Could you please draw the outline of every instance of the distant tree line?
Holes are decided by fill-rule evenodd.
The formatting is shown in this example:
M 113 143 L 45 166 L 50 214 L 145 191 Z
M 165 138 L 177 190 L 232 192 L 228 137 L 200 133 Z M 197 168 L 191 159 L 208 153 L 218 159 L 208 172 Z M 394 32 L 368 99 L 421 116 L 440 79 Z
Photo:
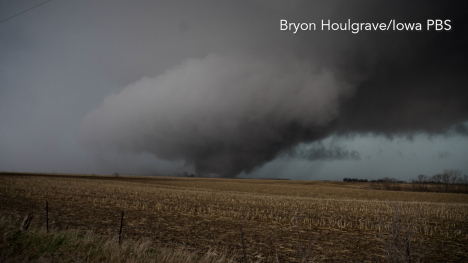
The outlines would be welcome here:
M 346 182 L 368 182 L 368 179 L 364 179 L 352 178 L 344 178 L 343 181 Z
M 374 180 L 363 179 L 353 178 L 344 178 L 343 181 L 346 182 L 367 182 L 371 183 L 370 186 L 371 189 L 380 190 L 387 190 L 400 191 L 402 190 L 401 185 L 406 183 L 406 181 L 404 181 L 398 180 L 394 178 L 385 177 L 380 179 Z
M 385 178 L 374 180 L 363 179 L 353 178 L 344 178 L 343 181 L 346 182 L 369 182 L 376 183 L 374 182 L 383 183 L 387 182 L 394 183 L 406 183 L 406 181 L 404 181 L 398 180 L 394 178 L 384 177 Z
M 371 188 L 377 190 L 385 190 L 398 191 L 405 190 L 405 188 L 401 186 L 407 184 L 407 182 L 393 178 L 387 177 L 383 177 L 385 178 L 374 180 L 372 180 Z
M 409 184 L 405 181 L 398 180 L 394 178 L 385 177 L 385 178 L 374 180 L 351 178 L 344 178 L 343 182 L 370 182 L 370 188 L 377 190 L 410 191 L 433 192 L 462 193 L 468 193 L 468 175 L 462 175 L 461 170 L 447 169 L 442 173 L 437 174 L 430 176 L 422 175 L 418 175 L 416 179 L 412 179 Z
M 454 193 L 468 193 L 468 175 L 463 175 L 462 177 L 462 172 L 460 170 L 448 169 L 441 173 L 430 176 L 427 176 L 422 174 L 418 175 L 417 178 L 411 181 L 413 190 L 416 191 L 426 191 Z

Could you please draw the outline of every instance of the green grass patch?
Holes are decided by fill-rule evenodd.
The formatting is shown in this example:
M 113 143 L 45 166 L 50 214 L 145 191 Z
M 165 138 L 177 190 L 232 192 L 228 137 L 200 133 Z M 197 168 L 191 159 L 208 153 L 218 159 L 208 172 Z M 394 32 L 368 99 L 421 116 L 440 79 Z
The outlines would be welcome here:
M 0 262 L 102 262 L 236 262 L 232 259 L 227 259 L 225 255 L 219 254 L 215 257 L 211 256 L 215 253 L 207 253 L 205 256 L 201 257 L 194 252 L 187 251 L 182 248 L 177 249 L 161 248 L 154 246 L 149 240 L 124 240 L 120 246 L 117 238 L 108 238 L 96 236 L 91 232 L 82 235 L 72 231 L 61 231 L 53 230 L 48 233 L 43 228 L 37 227 L 32 227 L 26 231 L 19 231 L 20 224 L 10 220 L 0 219 L 0 233 L 2 237 L 0 244 Z

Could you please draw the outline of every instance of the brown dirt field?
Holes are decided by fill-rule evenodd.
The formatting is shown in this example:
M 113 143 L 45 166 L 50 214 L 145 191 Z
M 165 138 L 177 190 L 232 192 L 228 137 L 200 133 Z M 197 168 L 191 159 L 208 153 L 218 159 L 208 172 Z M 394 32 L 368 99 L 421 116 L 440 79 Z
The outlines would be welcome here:
M 0 174 L 0 214 L 20 220 L 27 213 L 36 213 L 36 220 L 45 222 L 45 201 L 49 202 L 50 223 L 52 227 L 81 230 L 94 229 L 98 234 L 112 236 L 118 232 L 121 211 L 125 211 L 124 226 L 124 238 L 147 237 L 159 244 L 183 245 L 190 249 L 205 252 L 210 248 L 240 252 L 242 248 L 240 228 L 242 224 L 247 254 L 250 259 L 268 261 L 277 254 L 281 262 L 298 262 L 298 247 L 306 248 L 311 243 L 310 251 L 318 262 L 385 262 L 383 251 L 376 238 L 379 218 L 385 221 L 392 217 L 392 207 L 397 203 L 404 215 L 415 215 L 421 219 L 420 235 L 429 251 L 425 262 L 468 262 L 468 195 L 459 194 L 379 191 L 367 189 L 367 183 L 313 182 L 278 180 L 221 179 L 154 177 L 124 177 L 64 175 Z

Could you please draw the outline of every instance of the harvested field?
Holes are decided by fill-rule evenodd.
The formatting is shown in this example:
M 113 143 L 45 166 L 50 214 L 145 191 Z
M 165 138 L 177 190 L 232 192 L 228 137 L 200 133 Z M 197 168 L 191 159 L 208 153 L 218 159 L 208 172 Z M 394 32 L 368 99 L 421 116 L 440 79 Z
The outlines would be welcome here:
M 297 262 L 307 254 L 313 254 L 317 262 L 386 262 L 383 246 L 378 241 L 379 229 L 387 230 L 396 211 L 417 221 L 416 237 L 428 251 L 424 262 L 468 262 L 468 195 L 460 194 L 381 191 L 369 189 L 366 183 L 316 182 L 271 180 L 178 178 L 162 177 L 122 177 L 10 174 L 0 174 L 0 211 L 3 215 L 20 219 L 27 213 L 34 213 L 37 220 L 45 222 L 45 201 L 49 202 L 49 218 L 51 227 L 81 230 L 93 229 L 100 235 L 115 236 L 119 228 L 121 211 L 125 211 L 123 239 L 147 237 L 157 244 L 168 244 L 183 245 L 195 251 L 205 252 L 213 248 L 241 253 L 244 246 L 248 258 L 253 261 L 275 261 L 277 256 L 280 262 Z M 242 235 L 245 241 L 242 246 Z

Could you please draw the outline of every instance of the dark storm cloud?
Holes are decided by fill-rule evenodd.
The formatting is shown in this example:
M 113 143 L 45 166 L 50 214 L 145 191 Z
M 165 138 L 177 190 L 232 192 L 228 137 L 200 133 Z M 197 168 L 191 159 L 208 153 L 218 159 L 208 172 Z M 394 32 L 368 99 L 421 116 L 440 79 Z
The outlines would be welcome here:
M 467 8 L 467 2 L 451 2 L 451 4 L 432 4 L 418 12 L 413 12 L 415 6 L 400 11 L 409 13 L 406 20 L 411 20 L 419 13 L 428 15 L 418 15 L 422 18 L 438 17 L 445 19 L 450 19 L 453 26 L 451 31 L 439 33 L 433 31 L 417 33 L 389 34 L 388 36 L 376 37 L 377 49 L 377 60 L 372 66 L 364 69 L 367 77 L 358 87 L 352 100 L 345 101 L 340 118 L 341 125 L 339 131 L 347 132 L 352 131 L 361 132 L 382 133 L 390 136 L 396 134 L 410 134 L 416 131 L 422 131 L 433 134 L 446 132 L 449 126 L 458 132 L 466 134 L 466 127 L 462 123 L 467 120 L 468 106 L 468 96 L 467 65 L 468 53 L 466 47 L 468 40 L 468 25 L 466 17 L 463 13 Z M 357 64 L 367 56 L 364 54 L 355 60 Z
M 81 129 L 84 141 L 96 148 L 109 147 L 125 151 L 154 153 L 159 158 L 171 160 L 184 160 L 194 164 L 197 173 L 213 173 L 223 176 L 233 176 L 241 172 L 249 172 L 283 152 L 288 152 L 299 143 L 317 141 L 331 134 L 351 134 L 364 133 L 411 136 L 422 132 L 432 134 L 442 133 L 468 120 L 467 36 L 466 3 L 462 1 L 449 3 L 409 1 L 402 2 L 374 1 L 365 3 L 348 1 L 317 2 L 303 1 L 284 9 L 266 2 L 240 3 L 225 9 L 215 5 L 210 13 L 205 10 L 194 16 L 193 27 L 190 15 L 173 25 L 184 34 L 195 29 L 194 38 L 208 36 L 203 42 L 212 47 L 207 55 L 193 57 L 151 78 L 144 78 L 127 86 L 120 92 L 107 97 L 99 107 L 84 118 Z M 348 32 L 300 32 L 296 35 L 279 30 L 279 18 L 297 22 L 317 22 L 324 18 L 341 22 L 352 19 L 362 22 L 386 22 L 391 19 L 407 22 L 421 22 L 425 26 L 426 19 L 451 19 L 452 30 L 448 32 L 404 32 L 400 31 L 364 32 L 355 35 Z M 360 159 L 359 153 L 338 147 L 327 149 L 319 147 L 298 154 L 312 160 L 325 159 Z M 209 14 L 208 18 L 201 20 L 202 14 Z M 173 43 L 185 47 L 191 44 Z
M 288 155 L 294 158 L 300 158 L 309 160 L 313 161 L 318 160 L 360 160 L 361 158 L 360 153 L 354 150 L 349 150 L 342 146 L 337 145 L 333 145 L 327 148 L 322 142 L 315 142 L 307 146 L 303 145 L 300 145 L 291 151 L 286 153 Z
M 61 167 L 71 170 L 80 170 L 84 163 L 94 168 L 93 161 L 112 167 L 125 167 L 126 154 L 144 157 L 144 162 L 129 161 L 127 170 L 137 169 L 151 170 L 152 157 L 194 165 L 197 173 L 233 176 L 244 171 L 248 173 L 282 153 L 292 152 L 299 143 L 316 142 L 331 135 L 375 134 L 412 136 L 419 133 L 438 134 L 448 132 L 466 134 L 465 124 L 468 119 L 467 35 L 466 1 L 274 1 L 54 1 L 0 25 L 0 143 L 1 165 L 12 163 L 28 163 L 33 167 Z M 423 31 L 419 32 L 390 31 L 374 32 L 305 31 L 293 34 L 289 31 L 280 31 L 280 18 L 295 22 L 318 23 L 324 18 L 337 22 L 387 22 L 391 19 L 402 22 L 419 22 L 425 24 L 426 19 L 451 19 L 452 30 L 448 32 Z M 348 159 L 357 161 L 359 154 L 338 146 L 334 148 L 317 148 L 304 154 L 311 160 Z M 0 19 L 37 4 L 34 0 L 17 1 L 7 0 L 0 3 Z M 82 145 L 94 151 L 98 157 L 94 158 L 78 146 L 78 125 Z

